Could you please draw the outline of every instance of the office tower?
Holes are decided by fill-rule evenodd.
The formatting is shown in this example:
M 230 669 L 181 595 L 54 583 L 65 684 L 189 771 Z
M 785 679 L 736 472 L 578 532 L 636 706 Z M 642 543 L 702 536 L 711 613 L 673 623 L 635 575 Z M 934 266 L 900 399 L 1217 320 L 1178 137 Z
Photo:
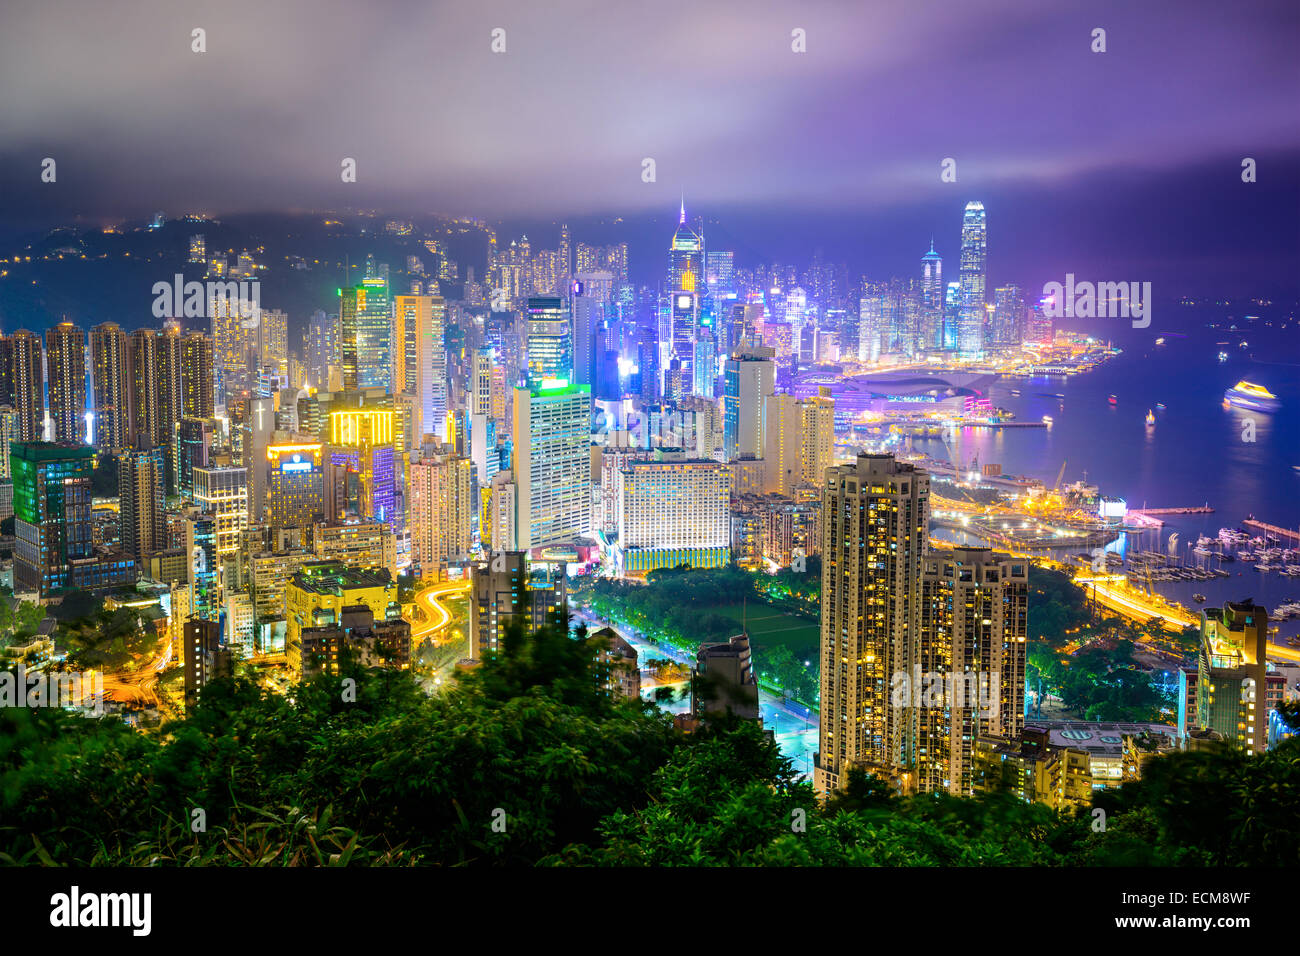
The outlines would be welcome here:
M 339 348 L 342 368 L 344 390 L 374 387 L 396 392 L 393 381 L 394 363 L 392 332 L 392 305 L 387 278 L 381 275 L 367 275 L 357 286 L 340 290 Z
M 1050 345 L 1053 340 L 1053 321 L 1051 310 L 1044 307 L 1044 300 L 1038 300 L 1033 307 L 1029 317 L 1025 343 L 1035 345 Z
M 1268 719 L 1265 699 L 1267 656 L 1268 609 L 1249 601 L 1225 603 L 1223 608 L 1202 608 L 1197 680 L 1196 718 L 1199 729 L 1215 732 L 1232 745 L 1260 753 L 1267 748 Z
M 168 540 L 165 512 L 165 467 L 162 449 L 131 450 L 119 458 L 119 483 L 120 519 L 122 549 L 137 562 L 138 567 L 147 567 L 149 556 L 154 552 L 166 549 Z
M 959 275 L 961 294 L 961 313 L 958 331 L 958 350 L 965 356 L 976 356 L 984 349 L 983 330 L 985 318 L 986 276 L 986 215 L 982 202 L 973 201 L 966 204 L 962 227 Z
M 522 551 L 493 552 L 491 561 L 476 565 L 472 573 L 473 606 L 470 613 L 472 659 L 479 660 L 494 656 L 501 650 L 500 638 L 511 621 L 518 620 L 526 631 L 538 630 L 567 607 L 567 596 L 563 566 L 555 569 L 548 565 L 529 565 L 527 552 Z
M 688 283 L 685 277 L 690 274 L 689 287 L 692 291 L 703 284 L 705 274 L 704 263 L 704 241 L 702 236 L 694 231 L 688 224 L 683 199 L 680 210 L 678 227 L 671 239 L 669 263 L 669 289 L 674 291 L 688 289 Z
M 257 366 L 259 370 L 270 368 L 287 377 L 289 369 L 288 336 L 288 315 L 280 310 L 261 310 L 259 323 L 256 329 Z
M 192 469 L 194 506 L 215 517 L 215 553 L 220 564 L 236 560 L 243 532 L 249 527 L 249 488 L 248 471 L 245 467 L 202 466 Z
M 337 316 L 329 316 L 322 310 L 316 310 L 310 318 L 305 338 L 305 360 L 307 376 L 306 386 L 322 391 L 334 390 L 335 386 L 331 381 L 330 374 L 331 367 L 337 368 L 339 364 L 337 345 Z M 341 379 L 337 384 L 337 388 L 342 389 Z
M 731 715 L 746 720 L 760 721 L 758 686 L 752 665 L 752 655 L 748 635 L 739 633 L 725 642 L 703 643 L 697 653 L 695 681 L 693 683 L 691 716 L 697 718 L 711 716 Z
M 912 672 L 895 686 L 894 712 L 903 725 L 903 766 L 915 770 L 914 789 L 918 792 L 941 792 L 970 796 L 977 790 L 976 743 L 981 737 L 1017 738 L 1024 726 L 1028 561 L 983 548 L 957 547 L 949 551 L 931 551 L 922 560 L 918 638 Z
M 52 439 L 57 442 L 82 443 L 86 442 L 86 384 L 85 333 L 70 321 L 64 321 L 46 331 L 46 343 L 48 370 L 49 409 L 52 422 Z
M 924 348 L 942 348 L 943 311 L 945 288 L 942 277 L 942 259 L 935 250 L 932 239 L 929 251 L 922 258 L 922 275 L 920 293 L 920 302 L 922 313 L 922 324 L 921 337 Z
M 205 236 L 201 235 L 192 235 L 189 239 L 189 264 L 195 264 L 206 265 L 207 261 Z
M 446 439 L 446 416 L 449 408 L 446 352 L 444 342 L 446 327 L 447 307 L 445 298 L 436 295 L 422 297 L 422 302 L 414 315 L 415 322 L 414 371 L 415 419 L 412 430 L 414 443 L 419 443 L 424 434 L 434 434 Z
M 701 329 L 697 334 L 692 351 L 692 369 L 693 381 L 691 391 L 694 395 L 709 398 L 714 397 L 717 368 L 717 342 L 712 332 Z
M 400 453 L 396 446 L 395 413 L 389 408 L 367 406 L 330 412 L 330 444 L 329 459 L 331 464 L 344 466 L 349 476 L 349 485 L 355 476 L 356 487 L 355 508 L 359 517 L 386 522 L 397 532 L 401 530 L 402 518 L 397 499 Z
M 959 346 L 960 329 L 962 320 L 962 299 L 961 284 L 957 282 L 949 282 L 945 294 L 943 332 L 943 349 L 947 351 L 957 351 Z
M 614 277 L 609 271 L 578 272 L 574 275 L 572 286 L 574 381 L 583 384 L 594 384 L 597 359 L 605 350 L 607 331 L 610 324 Z
M 513 471 L 518 488 L 516 527 L 521 550 L 562 543 L 590 534 L 591 526 L 590 388 L 582 384 L 514 389 L 513 449 L 515 458 Z
M 209 419 L 215 416 L 215 400 L 213 370 L 213 346 L 211 337 L 201 332 L 190 332 L 183 336 L 181 347 L 181 374 L 183 386 L 182 417 Z
M 1018 349 L 1024 337 L 1023 323 L 1025 308 L 1023 292 L 1019 286 L 1012 284 L 995 288 L 994 308 L 988 333 L 988 345 L 992 348 L 1000 350 Z
M 42 442 L 17 442 L 10 444 L 10 469 L 12 478 L 15 527 L 13 589 L 16 594 L 36 593 L 42 598 L 54 591 L 73 585 L 73 562 L 92 556 L 91 480 L 94 450 L 86 446 L 69 447 Z
M 495 350 L 491 347 L 482 347 L 474 351 L 470 386 L 469 407 L 473 415 L 493 416 L 493 370 L 495 363 Z
M 570 311 L 565 301 L 556 297 L 530 297 L 528 301 L 527 364 L 529 382 L 538 385 L 557 382 L 570 383 L 574 380 L 573 342 Z
M 313 549 L 317 559 L 336 561 L 353 568 L 365 569 L 374 568 L 385 568 L 396 580 L 397 574 L 397 552 L 396 537 L 391 527 L 383 522 L 348 522 L 340 525 L 316 525 L 313 534 Z
M 190 618 L 217 622 L 220 614 L 219 587 L 220 562 L 216 552 L 216 521 L 215 517 L 196 508 L 187 508 L 182 518 L 185 528 L 186 552 L 189 557 Z
M 258 517 L 272 529 L 289 528 L 309 529 L 314 525 L 326 520 L 327 514 L 325 487 L 324 445 L 312 442 L 271 443 L 266 450 L 266 466 L 268 473 L 264 512 L 257 512 Z
M 454 454 L 444 446 L 444 451 L 411 463 L 409 470 L 411 551 L 412 560 L 419 568 L 422 577 L 438 577 L 452 563 L 468 558 L 472 548 L 473 514 L 473 489 L 472 464 L 469 458 Z
M 23 442 L 40 442 L 44 437 L 45 400 L 44 395 L 44 365 L 40 336 L 26 330 L 18 330 L 9 339 L 12 352 L 12 377 L 14 392 L 13 406 L 18 415 L 17 439 Z
M 100 451 L 115 454 L 127 448 L 130 443 L 130 382 L 126 333 L 115 323 L 108 322 L 95 326 L 90 330 L 93 432 L 93 443 Z
M 194 491 L 194 468 L 208 467 L 214 441 L 215 423 L 214 419 L 185 417 L 178 423 L 175 445 L 177 494 L 186 502 L 192 502 Z
M 822 479 L 821 677 L 819 750 L 815 757 L 814 784 L 825 795 L 843 786 L 852 767 L 892 774 L 903 762 L 904 729 L 890 700 L 894 674 L 912 674 L 919 621 L 919 584 L 922 556 L 926 547 L 929 510 L 929 473 L 884 454 L 860 454 L 854 463 L 832 467 Z
M 729 250 L 717 250 L 707 252 L 705 258 L 705 277 L 708 290 L 715 295 L 730 293 L 735 291 L 734 280 L 734 252 Z
M 802 399 L 797 403 L 800 417 L 800 483 L 820 488 L 825 476 L 825 472 L 834 462 L 834 401 L 830 396 L 830 388 L 823 386 L 819 388 L 819 395 Z
M 724 389 L 724 459 L 730 462 L 742 457 L 764 458 L 762 417 L 765 398 L 775 393 L 775 350 L 762 346 L 750 346 L 739 350 L 726 362 Z
M 688 459 L 683 452 L 650 461 L 627 460 L 617 473 L 618 538 L 614 550 L 615 569 L 619 575 L 646 572 L 658 568 L 685 565 L 702 568 L 724 568 L 730 561 L 730 469 L 720 462 Z

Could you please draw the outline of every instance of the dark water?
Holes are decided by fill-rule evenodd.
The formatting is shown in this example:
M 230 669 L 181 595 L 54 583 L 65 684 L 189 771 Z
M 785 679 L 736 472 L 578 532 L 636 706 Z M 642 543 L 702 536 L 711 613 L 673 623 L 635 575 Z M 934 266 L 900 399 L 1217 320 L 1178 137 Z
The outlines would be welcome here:
M 1233 333 L 1205 329 L 1181 338 L 1159 332 L 1121 344 L 1126 353 L 1087 374 L 1066 379 L 1002 380 L 993 387 L 993 404 L 1013 410 L 1021 420 L 1055 419 L 1050 429 L 967 429 L 946 440 L 956 460 L 967 464 L 976 453 L 981 464 L 1000 463 L 1004 472 L 1035 477 L 1051 486 L 1065 461 L 1063 485 L 1084 477 L 1104 494 L 1124 498 L 1131 508 L 1209 505 L 1216 510 L 1210 515 L 1164 516 L 1161 532 L 1128 537 L 1117 546 L 1162 550 L 1171 532 L 1178 531 L 1185 557 L 1200 533 L 1215 537 L 1221 527 L 1238 527 L 1247 516 L 1289 529 L 1300 529 L 1300 469 L 1300 412 L 1300 357 L 1296 345 L 1300 334 L 1292 329 L 1254 329 Z M 1194 609 L 1193 592 L 1205 593 L 1209 604 L 1251 597 L 1268 606 L 1300 599 L 1300 579 L 1255 571 L 1252 562 L 1223 564 L 1232 577 L 1205 583 L 1156 583 L 1160 591 Z M 1222 393 L 1243 378 L 1265 386 L 1282 400 L 1280 410 L 1268 413 L 1224 407 Z M 938 439 L 915 441 L 916 448 L 941 459 L 949 454 Z M 1254 421 L 1254 442 L 1242 440 L 1247 418 Z M 1156 425 L 1148 429 L 1144 420 L 1148 409 L 1155 411 Z M 1282 634 L 1296 633 L 1300 623 L 1282 624 Z M 1219 350 L 1231 354 L 1227 363 L 1217 361 Z M 1163 347 L 1153 344 L 1157 334 L 1167 337 Z M 1118 404 L 1107 404 L 1112 393 Z

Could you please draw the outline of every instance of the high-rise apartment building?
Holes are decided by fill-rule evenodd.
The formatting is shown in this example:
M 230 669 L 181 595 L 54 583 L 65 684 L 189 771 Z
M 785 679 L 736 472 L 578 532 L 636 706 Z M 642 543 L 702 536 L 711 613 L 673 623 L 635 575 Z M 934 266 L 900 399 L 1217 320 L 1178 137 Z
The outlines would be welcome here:
M 210 336 L 198 331 L 188 333 L 182 338 L 181 357 L 183 390 L 182 417 L 201 419 L 212 419 L 215 414 L 215 385 L 213 371 L 213 344 Z
M 130 406 L 130 382 L 126 333 L 116 323 L 108 322 L 93 327 L 90 331 L 92 397 L 91 403 L 93 444 L 101 451 L 115 455 L 129 447 L 131 429 Z
M 473 468 L 470 458 L 454 454 L 450 448 L 444 448 L 444 452 L 410 463 L 410 508 L 411 555 L 424 577 L 436 577 L 451 562 L 468 558 L 472 547 L 473 512 Z
M 851 767 L 890 773 L 904 764 L 905 728 L 890 700 L 894 674 L 912 674 L 917 655 L 921 561 L 927 544 L 930 495 L 928 473 L 885 454 L 860 454 L 854 463 L 829 468 L 822 480 L 821 681 L 819 750 L 815 757 L 814 784 L 821 793 L 833 792 L 843 784 Z
M 522 551 L 494 552 L 489 562 L 478 564 L 472 572 L 471 653 L 473 659 L 480 660 L 493 656 L 502 650 L 501 637 L 511 620 L 518 620 L 526 630 L 535 630 L 546 624 L 552 616 L 561 612 L 567 606 L 567 593 L 563 568 L 554 568 L 548 565 L 529 565 L 527 553 Z
M 775 393 L 775 350 L 761 346 L 745 346 L 737 351 L 726 363 L 724 390 L 724 435 L 723 448 L 725 460 L 732 461 L 742 457 L 764 458 L 763 410 L 766 397 Z
M 146 450 L 133 450 L 122 455 L 118 460 L 121 540 L 123 551 L 135 560 L 139 567 L 147 568 L 149 555 L 168 547 L 168 538 L 165 511 L 165 467 L 162 449 L 155 448 Z
M 46 343 L 48 375 L 49 410 L 52 421 L 52 439 L 57 442 L 70 443 L 84 443 L 86 439 L 86 381 L 85 332 L 70 321 L 63 321 L 46 331 Z
M 1028 562 L 984 548 L 959 547 L 927 554 L 922 563 L 918 638 L 912 673 L 894 686 L 893 711 L 903 727 L 903 766 L 915 791 L 971 795 L 977 790 L 976 743 L 981 737 L 1017 738 L 1024 726 Z
M 17 440 L 24 442 L 41 442 L 44 438 L 45 399 L 44 394 L 44 364 L 40 336 L 26 330 L 17 330 L 8 340 L 11 353 L 11 376 L 14 392 L 13 406 L 17 414 Z

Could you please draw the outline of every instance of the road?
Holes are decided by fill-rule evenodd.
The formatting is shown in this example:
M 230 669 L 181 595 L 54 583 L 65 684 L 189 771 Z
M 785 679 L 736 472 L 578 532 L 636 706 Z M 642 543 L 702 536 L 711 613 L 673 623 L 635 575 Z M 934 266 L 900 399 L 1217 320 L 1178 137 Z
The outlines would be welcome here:
M 418 647 L 423 640 L 430 639 L 436 641 L 437 636 L 452 622 L 452 613 L 439 601 L 449 596 L 462 596 L 469 592 L 472 582 L 468 580 L 458 581 L 438 582 L 419 591 L 415 596 L 415 603 L 424 613 L 423 621 L 412 621 L 412 636 L 413 646 Z

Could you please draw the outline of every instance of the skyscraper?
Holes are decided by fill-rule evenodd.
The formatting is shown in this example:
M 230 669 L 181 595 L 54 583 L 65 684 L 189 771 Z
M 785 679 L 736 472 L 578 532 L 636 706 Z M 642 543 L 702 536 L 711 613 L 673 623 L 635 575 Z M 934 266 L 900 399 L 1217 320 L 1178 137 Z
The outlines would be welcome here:
M 411 545 L 412 557 L 424 577 L 434 577 L 452 561 L 468 559 L 472 544 L 473 483 L 471 462 L 467 457 L 456 455 L 448 448 L 443 452 L 410 464 L 411 524 Z
M 963 218 L 959 274 L 961 294 L 961 312 L 958 333 L 958 349 L 965 356 L 976 356 L 984 349 L 983 332 L 985 316 L 986 282 L 986 217 L 983 204 L 977 201 L 967 202 Z
M 114 454 L 126 449 L 130 442 L 130 412 L 127 340 L 126 333 L 115 323 L 109 322 L 95 326 L 90 330 L 93 432 L 94 444 L 99 450 Z
M 168 540 L 165 512 L 165 468 L 162 449 L 155 448 L 147 450 L 133 450 L 119 457 L 119 491 L 121 538 L 123 551 L 137 562 L 137 567 L 147 567 L 149 554 L 167 548 Z
M 395 388 L 393 379 L 394 365 L 392 334 L 392 305 L 387 278 L 381 275 L 368 275 L 357 286 L 340 290 L 340 350 L 344 390 L 373 387 L 381 387 L 390 391 L 400 390 L 400 384 Z
M 15 525 L 13 588 L 15 593 L 35 593 L 42 597 L 74 584 L 72 562 L 92 555 L 91 481 L 94 450 L 87 446 L 71 447 L 42 442 L 13 442 L 10 449 Z
M 514 389 L 514 474 L 518 490 L 516 526 L 519 546 L 524 549 L 569 542 L 591 532 L 590 388 L 584 385 L 563 385 L 551 387 L 534 386 Z
M 181 357 L 183 390 L 182 417 L 209 419 L 215 415 L 215 399 L 213 369 L 213 347 L 211 338 L 204 333 L 195 331 L 183 336 Z
M 822 479 L 821 682 L 819 750 L 815 758 L 814 783 L 820 793 L 830 793 L 844 784 L 851 767 L 890 773 L 904 765 L 906 740 L 901 711 L 890 705 L 894 674 L 912 674 L 917 657 L 921 560 L 928 539 L 929 473 L 884 454 L 860 454 L 854 463 L 832 467 Z
M 529 382 L 540 386 L 545 382 L 573 383 L 575 379 L 573 337 L 570 311 L 565 300 L 555 297 L 529 297 L 528 302 L 527 361 Z
M 984 548 L 958 547 L 948 551 L 931 552 L 923 559 L 920 595 L 920 623 L 913 668 L 903 692 L 892 701 L 894 713 L 903 725 L 903 767 L 915 771 L 914 790 L 969 795 L 976 791 L 975 748 L 979 737 L 1016 738 L 1024 727 L 1028 562 Z
M 775 375 L 774 350 L 763 346 L 749 346 L 739 350 L 726 362 L 724 388 L 724 457 L 726 461 L 733 461 L 741 457 L 762 458 L 764 445 L 762 417 L 766 397 L 775 393 Z
M 935 251 L 932 239 L 929 251 L 922 258 L 921 303 L 922 315 L 921 337 L 923 348 L 942 348 L 943 311 L 945 292 L 945 288 L 942 277 L 942 257 Z
M 43 440 L 45 408 L 44 391 L 44 366 L 40 336 L 27 330 L 18 330 L 9 339 L 12 352 L 12 377 L 14 392 L 14 408 L 17 413 L 17 440 L 23 442 L 38 442 Z
M 1006 350 L 1019 348 L 1025 336 L 1024 322 L 1025 314 L 1024 294 L 1020 287 L 1014 284 L 998 287 L 995 291 L 995 304 L 990 331 L 990 345 L 994 348 Z
M 86 438 L 86 385 L 85 332 L 70 321 L 64 321 L 46 331 L 46 340 L 48 371 L 49 408 L 53 426 L 52 437 L 55 442 L 84 443 Z

